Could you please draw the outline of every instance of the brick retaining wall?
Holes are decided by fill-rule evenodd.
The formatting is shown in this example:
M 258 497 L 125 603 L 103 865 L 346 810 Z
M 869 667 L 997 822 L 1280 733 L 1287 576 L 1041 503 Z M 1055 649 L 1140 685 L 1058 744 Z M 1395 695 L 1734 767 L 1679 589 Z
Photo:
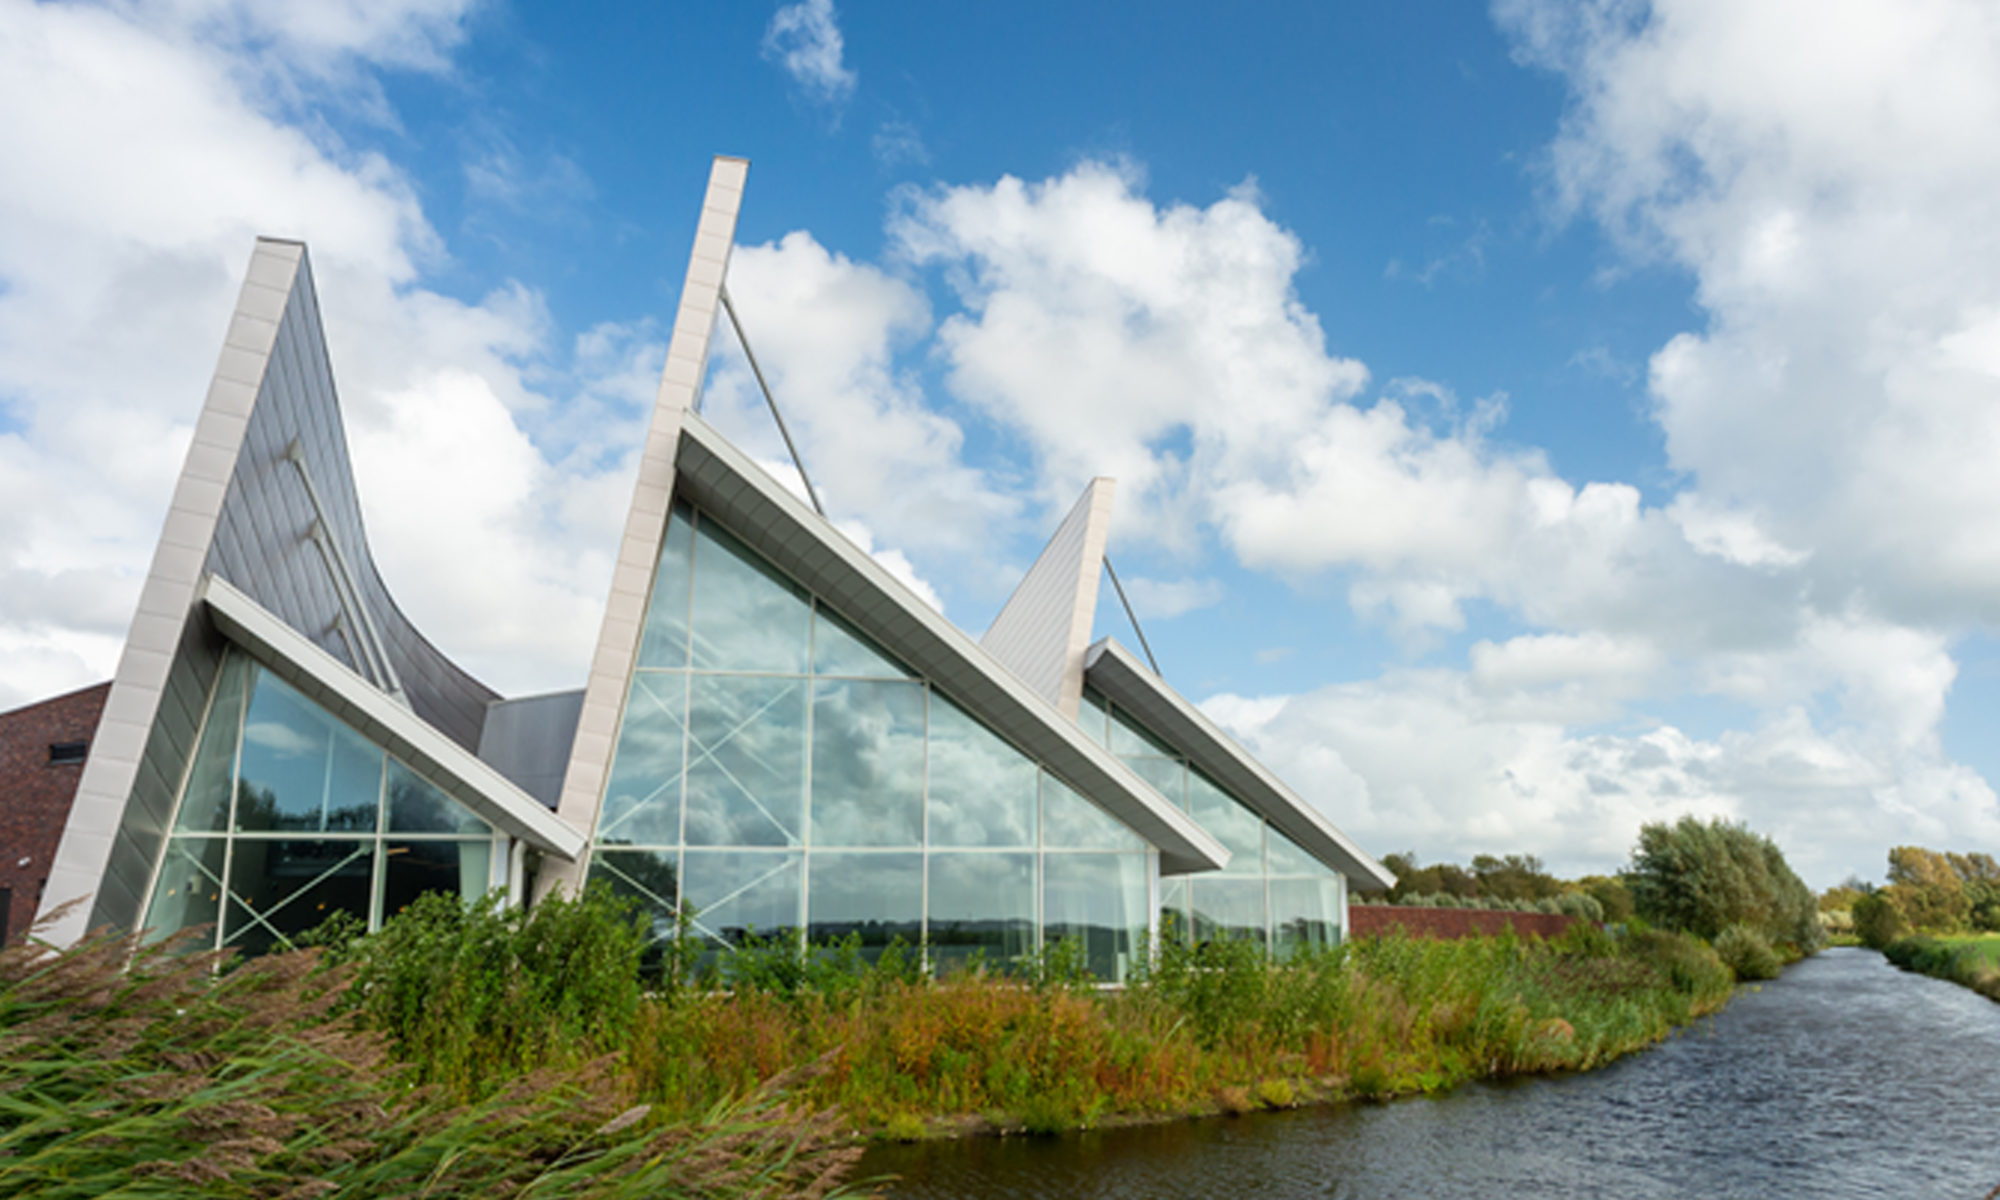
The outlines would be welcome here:
M 1549 938 L 1561 935 L 1577 918 L 1566 915 L 1489 910 L 1380 905 L 1352 905 L 1349 910 L 1350 937 L 1362 937 L 1384 934 L 1397 927 L 1416 937 L 1444 939 L 1496 935 L 1510 928 L 1520 936 L 1532 935 Z
M 11 945 L 32 925 L 82 771 L 82 761 L 51 763 L 50 746 L 56 743 L 87 743 L 92 739 L 111 684 L 103 683 L 0 715 L 0 889 L 7 891 L 7 914 L 0 936 Z

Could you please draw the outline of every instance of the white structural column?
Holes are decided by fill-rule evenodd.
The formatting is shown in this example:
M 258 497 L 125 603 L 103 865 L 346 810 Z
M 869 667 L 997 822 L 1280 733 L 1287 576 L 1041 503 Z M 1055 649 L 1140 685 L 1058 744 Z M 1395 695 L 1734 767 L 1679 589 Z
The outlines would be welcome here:
M 1078 718 L 1086 653 L 1089 648 L 1116 481 L 1100 476 L 1088 486 L 982 638 L 980 645 L 1073 721 Z
M 694 405 L 705 376 L 707 359 L 749 164 L 745 159 L 718 156 L 713 164 L 634 493 L 621 542 L 602 627 L 586 685 L 584 701 L 559 800 L 558 817 L 587 838 L 593 835 L 609 770 L 624 699 L 636 657 L 650 585 L 669 514 L 683 417 Z M 538 884 L 539 892 L 577 889 L 587 865 L 587 856 L 574 863 L 546 864 Z
M 73 901 L 80 901 L 44 936 L 57 945 L 72 945 L 86 933 L 90 915 L 88 899 L 105 886 L 107 868 L 161 702 L 248 425 L 305 252 L 302 243 L 258 239 L 141 595 L 47 883 L 41 908 L 44 914 Z

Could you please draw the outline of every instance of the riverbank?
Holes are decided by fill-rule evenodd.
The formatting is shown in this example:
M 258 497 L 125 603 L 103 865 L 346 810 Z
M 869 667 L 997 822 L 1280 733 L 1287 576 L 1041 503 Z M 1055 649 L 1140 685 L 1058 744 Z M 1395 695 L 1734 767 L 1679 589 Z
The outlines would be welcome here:
M 310 1180 L 509 1195 L 561 1181 L 566 1195 L 623 1196 L 706 1170 L 704 1186 L 678 1193 L 722 1197 L 809 1195 L 832 1188 L 862 1141 L 1080 1129 L 1450 1089 L 1469 1080 L 1588 1069 L 1650 1044 L 1729 1000 L 1733 977 L 1704 942 L 1653 930 L 1616 937 L 1586 925 L 1556 940 L 1372 938 L 1278 965 L 1249 943 L 1169 944 L 1122 990 L 1096 988 L 1072 948 L 1058 947 L 1006 974 L 976 970 L 933 981 L 896 949 L 869 963 L 856 950 L 754 945 L 710 961 L 674 952 L 645 968 L 646 934 L 601 897 L 520 911 L 426 899 L 373 937 L 328 932 L 329 950 L 271 955 L 212 978 L 213 958 L 148 950 L 123 974 L 129 942 L 58 955 L 0 954 L 0 1191 L 83 1196 L 110 1179 L 153 1173 L 249 1197 Z
M 1901 968 L 1954 982 L 2000 1003 L 2000 934 L 1967 934 L 1961 935 L 1908 937 L 1892 943 L 1884 949 L 1884 956 Z

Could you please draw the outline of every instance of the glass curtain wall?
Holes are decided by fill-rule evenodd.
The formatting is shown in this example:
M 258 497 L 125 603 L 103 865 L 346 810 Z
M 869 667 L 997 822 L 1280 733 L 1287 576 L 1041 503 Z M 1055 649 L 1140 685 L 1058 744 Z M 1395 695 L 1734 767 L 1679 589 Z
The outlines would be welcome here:
M 144 921 L 152 940 L 198 925 L 215 925 L 215 944 L 252 954 L 291 947 L 294 938 L 338 912 L 349 912 L 373 929 L 426 892 L 441 891 L 476 899 L 489 885 L 495 845 L 493 829 L 426 779 L 233 647 L 224 655 Z
M 1086 688 L 1079 718 L 1086 731 L 1231 850 L 1231 861 L 1220 872 L 1161 880 L 1162 929 L 1170 922 L 1184 935 L 1198 941 L 1221 937 L 1257 940 L 1282 959 L 1303 948 L 1336 945 L 1341 938 L 1345 879 L 1225 791 L 1100 693 Z
M 813 943 L 856 937 L 870 960 L 896 939 L 927 950 L 932 969 L 946 970 L 979 957 L 996 968 L 1016 964 L 1047 939 L 1077 937 L 1099 979 L 1123 980 L 1149 921 L 1146 843 L 996 735 L 705 515 L 677 502 L 668 523 L 597 827 L 590 873 L 646 906 L 658 937 L 674 936 L 678 906 L 686 903 L 694 931 L 713 947 L 802 932 Z

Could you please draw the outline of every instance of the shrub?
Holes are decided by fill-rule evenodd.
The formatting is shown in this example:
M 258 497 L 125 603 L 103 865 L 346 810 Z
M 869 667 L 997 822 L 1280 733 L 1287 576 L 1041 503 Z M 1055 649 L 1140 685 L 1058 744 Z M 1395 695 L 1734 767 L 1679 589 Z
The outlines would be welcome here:
M 1851 911 L 1854 929 L 1863 944 L 1873 949 L 1884 950 L 1910 933 L 1910 926 L 1892 894 L 1886 890 L 1864 895 L 1855 900 Z
M 1822 942 L 1815 897 L 1790 869 L 1777 845 L 1743 826 L 1719 820 L 1705 823 L 1689 816 L 1672 825 L 1644 825 L 1626 877 L 1639 915 L 1658 925 L 1712 940 L 1732 925 L 1748 925 L 1773 944 L 1788 944 L 1801 953 L 1812 953 Z
M 1780 973 L 1782 964 L 1777 954 L 1763 936 L 1749 926 L 1740 924 L 1729 927 L 1715 940 L 1714 947 L 1718 956 L 1730 969 L 1739 981 L 1776 979 Z

